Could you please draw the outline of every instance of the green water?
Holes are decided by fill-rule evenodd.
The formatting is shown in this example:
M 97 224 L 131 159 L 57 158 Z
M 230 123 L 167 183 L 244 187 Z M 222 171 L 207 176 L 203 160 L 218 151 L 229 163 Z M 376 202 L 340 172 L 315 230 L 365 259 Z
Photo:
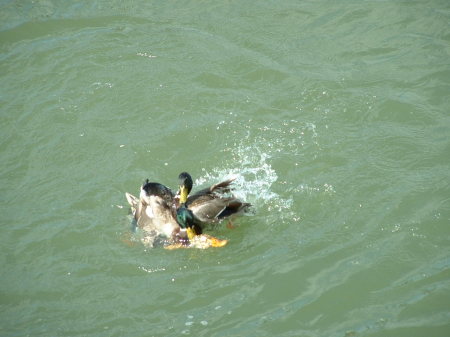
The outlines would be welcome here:
M 1 228 L 0 336 L 325 336 L 450 337 L 450 8 L 449 1 L 60 1 L 3 1 L 0 6 Z M 136 193 L 145 177 L 175 187 L 179 171 L 191 172 L 198 188 L 238 174 L 236 194 L 254 205 L 254 213 L 239 219 L 232 230 L 222 226 L 212 233 L 230 242 L 221 249 L 168 251 L 144 246 L 132 233 L 124 192 Z

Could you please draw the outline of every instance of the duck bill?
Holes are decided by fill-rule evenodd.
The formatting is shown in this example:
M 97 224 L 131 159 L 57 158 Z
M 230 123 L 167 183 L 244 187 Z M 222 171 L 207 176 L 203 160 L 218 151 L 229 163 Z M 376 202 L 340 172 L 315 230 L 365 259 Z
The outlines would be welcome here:
M 180 185 L 180 204 L 182 204 L 186 203 L 188 195 L 188 191 L 186 187 L 182 185 L 181 187 Z
M 192 228 L 187 228 L 186 230 L 188 238 L 190 241 L 193 240 L 196 235 L 195 230 Z

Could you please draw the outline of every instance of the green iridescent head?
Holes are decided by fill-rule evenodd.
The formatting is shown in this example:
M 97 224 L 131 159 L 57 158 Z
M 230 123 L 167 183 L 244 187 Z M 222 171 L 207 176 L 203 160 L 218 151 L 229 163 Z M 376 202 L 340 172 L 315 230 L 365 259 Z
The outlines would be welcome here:
M 202 233 L 202 230 L 197 220 L 192 212 L 192 211 L 187 208 L 186 208 L 184 204 L 177 209 L 177 211 L 176 218 L 181 228 L 186 229 L 187 233 L 189 239 L 192 240 L 195 235 L 198 235 Z

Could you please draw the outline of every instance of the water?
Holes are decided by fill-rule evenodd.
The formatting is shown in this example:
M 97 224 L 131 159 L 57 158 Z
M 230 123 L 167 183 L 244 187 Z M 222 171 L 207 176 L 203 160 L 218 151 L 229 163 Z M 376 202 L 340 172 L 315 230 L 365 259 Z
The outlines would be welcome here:
M 447 1 L 354 1 L 214 2 L 82 1 L 3 1 L 0 7 L 0 23 L 1 208 L 0 335 L 5 336 L 379 336 L 450 336 L 450 169 L 450 29 L 450 7 Z M 254 205 L 254 214 L 238 219 L 235 230 L 219 227 L 212 234 L 230 241 L 221 249 L 169 251 L 144 247 L 130 232 L 130 222 L 124 192 L 136 193 L 145 177 L 175 187 L 178 174 L 185 169 L 193 175 L 198 188 L 237 174 L 237 194 Z

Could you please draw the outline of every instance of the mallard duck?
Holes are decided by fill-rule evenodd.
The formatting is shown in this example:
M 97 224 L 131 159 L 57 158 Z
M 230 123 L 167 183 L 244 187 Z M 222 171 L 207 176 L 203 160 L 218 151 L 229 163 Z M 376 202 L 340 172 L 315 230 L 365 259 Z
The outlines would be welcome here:
M 202 228 L 199 221 L 193 216 L 192 211 L 185 208 L 184 204 L 186 200 L 179 199 L 184 202 L 182 207 L 178 207 L 180 203 L 171 190 L 162 184 L 151 182 L 147 179 L 142 186 L 139 198 L 136 197 L 129 193 L 126 193 L 127 200 L 131 207 L 134 219 L 138 227 L 143 229 L 152 239 L 149 243 L 153 244 L 156 238 L 162 237 L 167 242 L 176 247 L 181 246 L 186 246 L 198 248 L 217 247 L 223 247 L 227 242 L 227 240 L 222 240 L 206 235 L 202 234 Z M 182 195 L 185 195 L 183 191 Z
M 154 237 L 160 236 L 166 238 L 170 241 L 176 241 L 187 238 L 186 231 L 181 231 L 181 227 L 176 219 L 175 194 L 167 187 L 158 183 L 151 182 L 147 179 L 141 187 L 139 198 L 134 196 L 129 193 L 126 193 L 127 200 L 131 207 L 132 211 L 137 227 L 142 228 L 145 232 L 149 233 Z
M 211 187 L 203 189 L 189 196 L 193 186 L 193 180 L 189 173 L 183 171 L 179 176 L 179 190 L 175 198 L 179 198 L 180 205 L 177 212 L 177 218 L 188 218 L 189 222 L 195 224 L 195 230 L 203 224 L 213 223 L 217 223 L 225 219 L 231 220 L 234 217 L 247 211 L 251 205 L 250 203 L 242 202 L 231 194 L 231 184 L 236 178 L 229 179 L 211 186 Z

